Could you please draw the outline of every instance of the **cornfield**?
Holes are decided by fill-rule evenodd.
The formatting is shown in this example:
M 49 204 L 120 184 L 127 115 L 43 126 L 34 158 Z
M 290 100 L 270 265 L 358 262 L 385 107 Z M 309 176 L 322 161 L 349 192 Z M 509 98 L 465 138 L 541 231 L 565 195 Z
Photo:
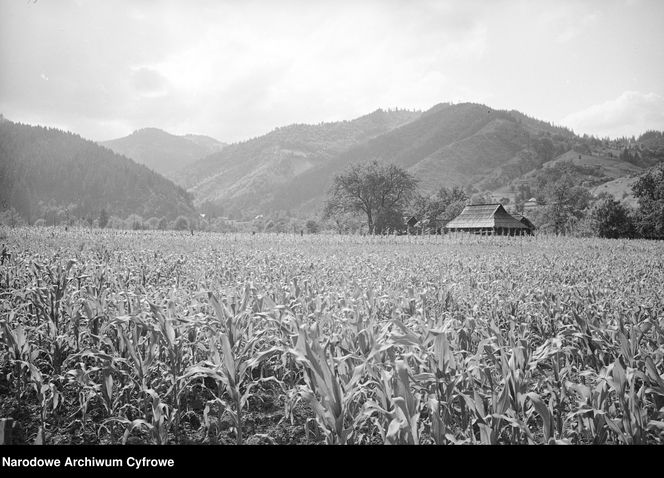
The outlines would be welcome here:
M 14 419 L 16 443 L 61 444 L 91 443 L 214 444 L 662 444 L 664 440 L 664 244 L 658 242 L 540 237 L 413 236 L 395 237 L 188 234 L 19 228 L 0 232 L 0 418 Z

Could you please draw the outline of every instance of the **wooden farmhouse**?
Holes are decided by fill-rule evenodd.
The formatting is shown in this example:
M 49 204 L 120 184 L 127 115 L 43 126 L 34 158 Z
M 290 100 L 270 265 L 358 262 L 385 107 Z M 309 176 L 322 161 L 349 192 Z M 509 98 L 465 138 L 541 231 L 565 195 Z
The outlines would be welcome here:
M 527 235 L 532 234 L 532 230 L 530 226 L 510 215 L 501 204 L 481 204 L 477 205 L 467 205 L 459 215 L 445 225 L 445 232 L 468 232 L 477 234 L 496 235 Z

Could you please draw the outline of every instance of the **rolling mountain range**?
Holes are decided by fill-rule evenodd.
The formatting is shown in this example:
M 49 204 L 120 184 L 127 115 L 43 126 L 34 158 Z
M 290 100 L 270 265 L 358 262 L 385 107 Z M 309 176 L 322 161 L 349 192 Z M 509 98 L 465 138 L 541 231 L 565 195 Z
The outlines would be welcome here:
M 128 157 L 171 179 L 177 179 L 177 171 L 204 157 L 222 150 L 226 144 L 208 136 L 190 134 L 181 136 L 174 135 L 156 128 L 142 128 L 125 137 L 107 141 L 99 142 L 99 144 L 110 149 L 114 152 Z
M 432 192 L 443 186 L 459 185 L 474 191 L 490 193 L 497 198 L 514 199 L 515 184 L 535 183 L 537 170 L 569 162 L 586 186 L 595 187 L 604 182 L 637 175 L 654 162 L 642 159 L 641 163 L 620 159 L 620 150 L 597 145 L 565 128 L 531 118 L 519 112 L 495 110 L 480 104 L 440 104 L 423 113 L 404 111 L 378 111 L 352 121 L 314 125 L 295 125 L 278 129 L 264 136 L 230 146 L 190 165 L 176 180 L 194 194 L 196 204 L 207 202 L 222 204 L 227 211 L 257 213 L 284 210 L 309 214 L 319 208 L 335 175 L 351 164 L 372 160 L 389 162 L 405 168 L 419 179 L 421 190 Z M 587 178 L 583 175 L 589 170 L 592 174 Z
M 141 129 L 124 138 L 97 144 L 70 133 L 47 128 L 27 126 L 4 120 L 0 122 L 0 210 L 20 203 L 28 214 L 40 203 L 77 204 L 81 213 L 93 214 L 104 206 L 114 215 L 166 216 L 197 215 L 193 205 L 222 208 L 229 216 L 251 218 L 258 214 L 281 211 L 300 216 L 315 216 L 322 206 L 334 177 L 350 165 L 373 160 L 392 163 L 408 170 L 418 179 L 422 192 L 433 192 L 442 186 L 463 186 L 468 192 L 489 195 L 496 201 L 515 201 L 517 192 L 536 191 L 544 177 L 553 177 L 563 168 L 575 181 L 595 194 L 606 192 L 632 205 L 631 185 L 641 173 L 664 159 L 664 133 L 649 131 L 635 139 L 610 140 L 578 135 L 568 129 L 538 120 L 516 111 L 496 110 L 481 104 L 440 104 L 423 112 L 404 110 L 379 110 L 353 120 L 311 125 L 297 124 L 279 128 L 263 136 L 227 146 L 208 136 L 192 135 L 178 136 L 153 128 Z M 147 168 L 167 175 L 172 182 Z
M 432 192 L 442 186 L 465 185 L 476 185 L 491 179 L 499 184 L 508 181 L 500 168 L 514 164 L 519 165 L 527 161 L 520 157 L 519 153 L 527 149 L 532 136 L 542 130 L 560 134 L 564 140 L 573 136 L 570 132 L 551 127 L 541 122 L 531 122 L 506 112 L 492 110 L 482 105 L 451 105 L 443 104 L 432 108 L 410 123 L 350 149 L 315 170 L 310 171 L 298 179 L 304 184 L 305 188 L 282 187 L 275 193 L 274 204 L 283 208 L 296 208 L 298 203 L 304 203 L 314 207 L 320 204 L 334 176 L 351 164 L 374 159 L 395 164 L 408 170 L 420 181 L 420 187 L 425 191 Z

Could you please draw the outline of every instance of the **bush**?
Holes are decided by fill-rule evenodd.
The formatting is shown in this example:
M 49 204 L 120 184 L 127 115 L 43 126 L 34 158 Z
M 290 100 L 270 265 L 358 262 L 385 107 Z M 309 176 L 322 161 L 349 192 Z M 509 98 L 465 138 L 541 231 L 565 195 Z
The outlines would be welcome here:
M 118 217 L 116 216 L 111 216 L 108 221 L 107 226 L 107 228 L 116 229 L 123 229 L 124 227 L 124 221 Z
M 141 230 L 144 228 L 143 223 L 143 219 L 140 215 L 132 214 L 127 218 L 126 223 L 127 228 L 134 230 Z
M 629 238 L 634 236 L 634 226 L 630 212 L 622 203 L 612 198 L 605 198 L 598 202 L 594 207 L 591 214 L 597 236 L 605 238 Z
M 313 220 L 308 220 L 305 226 L 307 230 L 307 233 L 311 234 L 315 234 L 319 232 L 319 226 L 317 222 Z
M 158 227 L 160 223 L 160 219 L 156 217 L 150 217 L 145 223 L 146 227 L 149 229 L 154 230 L 158 229 Z
M 187 218 L 183 216 L 179 216 L 176 220 L 174 224 L 174 229 L 178 231 L 187 230 L 189 229 L 189 222 Z
M 104 228 L 108 225 L 109 220 L 109 216 L 106 210 L 102 209 L 100 213 L 99 220 L 98 219 L 99 227 L 103 229 Z
M 22 217 L 14 208 L 4 211 L 0 212 L 0 224 L 1 224 L 13 227 L 16 226 L 21 226 L 26 224 L 25 220 Z

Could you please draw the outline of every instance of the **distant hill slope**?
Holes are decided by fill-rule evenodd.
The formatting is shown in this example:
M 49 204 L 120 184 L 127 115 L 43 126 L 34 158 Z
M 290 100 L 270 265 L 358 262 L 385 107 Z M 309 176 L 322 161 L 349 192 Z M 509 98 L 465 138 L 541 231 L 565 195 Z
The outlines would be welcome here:
M 611 158 L 600 155 L 593 155 L 578 153 L 574 151 L 569 151 L 546 163 L 543 167 L 550 167 L 564 163 L 568 163 L 573 165 L 598 170 L 604 177 L 613 178 L 618 178 L 628 176 L 643 171 L 643 167 L 615 158 Z
M 229 145 L 220 152 L 209 156 L 193 164 L 185 170 L 183 183 L 195 195 L 197 202 L 222 202 L 231 208 L 240 209 L 248 208 L 260 210 L 269 207 L 276 190 L 283 186 L 289 188 L 305 187 L 299 179 L 306 171 L 317 168 L 352 147 L 416 119 L 420 116 L 420 112 L 402 110 L 390 111 L 378 110 L 370 114 L 353 120 L 313 125 L 298 124 L 279 128 L 266 135 L 240 143 Z
M 219 141 L 216 139 L 209 136 L 202 135 L 196 134 L 184 134 L 186 135 L 179 136 L 188 140 L 202 147 L 206 150 L 207 155 L 215 153 L 222 150 L 227 144 Z
M 516 198 L 516 191 L 527 184 L 534 195 L 537 190 L 538 181 L 548 177 L 550 181 L 559 175 L 553 170 L 563 171 L 572 177 L 575 184 L 585 187 L 594 195 L 604 192 L 614 195 L 618 199 L 631 205 L 635 205 L 635 200 L 631 192 L 631 187 L 637 177 L 645 172 L 647 168 L 621 159 L 616 156 L 609 156 L 600 150 L 589 153 L 582 153 L 575 151 L 568 151 L 543 164 L 541 168 L 534 169 L 516 178 L 508 184 L 490 191 L 495 200 L 506 198 L 513 202 Z
M 532 118 L 517 111 L 496 110 L 481 104 L 465 103 L 456 105 L 440 104 L 417 116 L 380 134 L 352 137 L 353 141 L 338 143 L 336 149 L 305 149 L 300 138 L 304 132 L 316 130 L 313 126 L 288 127 L 242 145 L 232 146 L 223 152 L 200 161 L 191 167 L 195 180 L 187 183 L 197 202 L 214 201 L 222 204 L 226 210 L 251 214 L 282 210 L 310 214 L 321 206 L 334 177 L 351 164 L 375 160 L 392 163 L 407 169 L 420 181 L 420 190 L 432 193 L 440 187 L 457 185 L 501 199 L 505 197 L 513 200 L 520 184 L 536 184 L 541 171 L 564 165 L 581 185 L 590 189 L 619 178 L 629 178 L 643 173 L 645 169 L 664 159 L 661 149 L 662 135 L 653 131 L 636 141 L 630 139 L 604 140 L 574 134 L 571 130 Z M 278 141 L 277 134 L 284 131 L 289 133 L 288 141 Z
M 250 194 L 233 172 L 237 162 L 232 146 L 221 153 L 225 162 L 219 162 L 218 175 L 198 182 L 191 189 L 199 203 L 208 200 L 222 200 L 227 207 L 260 211 L 272 209 L 291 210 L 312 210 L 321 204 L 335 175 L 351 164 L 375 159 L 396 164 L 408 169 L 420 180 L 422 189 L 432 191 L 441 186 L 480 184 L 484 180 L 487 191 L 505 184 L 514 178 L 542 164 L 547 158 L 537 156 L 537 142 L 544 136 L 552 138 L 550 155 L 570 148 L 576 137 L 571 131 L 529 118 L 519 113 L 494 110 L 483 105 L 466 103 L 457 105 L 439 104 L 406 123 L 358 143 L 291 174 L 291 178 L 270 184 L 260 183 L 252 187 L 261 194 Z M 276 159 L 265 150 L 262 156 L 249 156 L 245 162 L 252 161 L 251 167 L 246 165 L 248 172 L 260 169 L 267 161 Z M 227 182 L 218 181 L 216 177 L 227 178 Z M 245 177 L 252 177 L 251 173 L 243 173 Z M 212 159 L 207 158 L 193 167 Z
M 15 207 L 25 219 L 33 219 L 38 214 L 40 205 L 51 203 L 59 206 L 73 206 L 74 214 L 83 217 L 98 217 L 100 210 L 104 207 L 109 214 L 125 217 L 133 213 L 141 215 L 145 218 L 152 216 L 172 219 L 178 216 L 195 214 L 190 195 L 182 188 L 144 166 L 74 134 L 54 129 L 2 121 L 0 125 L 0 209 Z
M 226 145 L 215 139 L 207 136 L 190 134 L 182 136 L 177 136 L 156 128 L 143 128 L 126 137 L 98 143 L 119 154 L 126 156 L 175 181 L 181 179 L 177 173 L 179 170 L 208 155 L 222 150 Z
M 601 193 L 606 193 L 611 195 L 622 202 L 627 204 L 632 207 L 637 207 L 638 203 L 638 199 L 634 195 L 632 191 L 632 187 L 639 177 L 638 175 L 634 177 L 624 177 L 618 178 L 595 187 L 591 191 L 594 195 L 598 195 Z

